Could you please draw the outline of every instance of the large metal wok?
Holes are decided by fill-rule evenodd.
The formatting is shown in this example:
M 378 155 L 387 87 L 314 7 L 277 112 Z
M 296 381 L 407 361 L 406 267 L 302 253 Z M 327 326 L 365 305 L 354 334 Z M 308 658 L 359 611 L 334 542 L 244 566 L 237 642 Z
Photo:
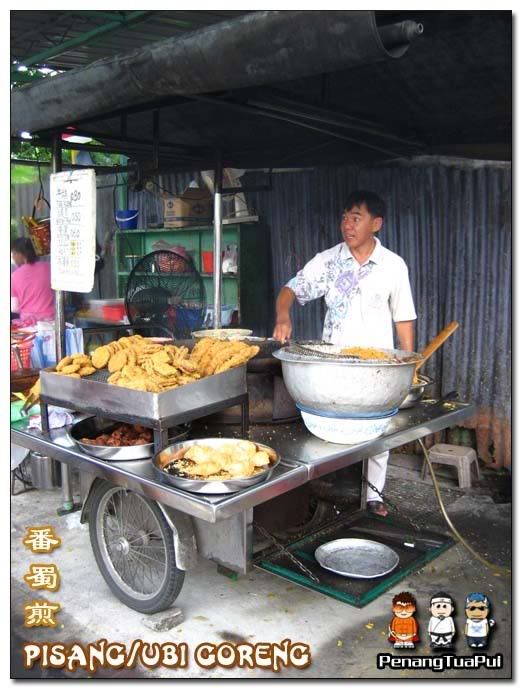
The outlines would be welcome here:
M 365 360 L 346 357 L 340 354 L 341 347 L 327 344 L 317 344 L 309 347 L 293 346 L 284 347 L 273 353 L 275 357 L 281 360 L 284 380 L 289 393 L 298 405 L 314 413 L 338 416 L 364 417 L 379 416 L 397 409 L 409 394 L 416 366 L 420 359 L 418 354 L 401 350 L 382 350 L 392 359 L 388 360 Z

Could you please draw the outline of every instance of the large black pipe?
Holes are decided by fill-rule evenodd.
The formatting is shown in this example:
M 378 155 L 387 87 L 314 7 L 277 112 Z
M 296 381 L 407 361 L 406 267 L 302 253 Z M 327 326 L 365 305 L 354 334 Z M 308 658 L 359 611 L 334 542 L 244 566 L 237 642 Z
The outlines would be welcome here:
M 411 20 L 407 20 L 378 28 L 379 33 L 383 44 L 387 50 L 392 51 L 406 49 L 411 41 L 421 35 L 424 29 L 422 24 Z
M 278 10 L 255 12 L 210 26 L 184 36 L 164 40 L 127 54 L 97 61 L 88 66 L 13 91 L 11 97 L 11 133 L 26 131 L 34 133 L 119 109 L 159 100 L 167 96 L 200 94 L 280 82 L 306 76 L 336 71 L 400 56 L 407 50 L 407 41 L 386 48 L 377 26 L 374 11 L 347 11 Z

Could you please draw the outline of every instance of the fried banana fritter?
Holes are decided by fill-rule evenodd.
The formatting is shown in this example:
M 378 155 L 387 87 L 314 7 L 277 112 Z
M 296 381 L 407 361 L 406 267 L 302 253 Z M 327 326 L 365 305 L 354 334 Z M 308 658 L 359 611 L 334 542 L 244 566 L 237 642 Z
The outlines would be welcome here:
M 59 363 L 55 366 L 56 371 L 61 371 L 64 367 L 72 364 L 73 362 L 73 357 L 71 356 L 67 356 L 63 358 L 62 358 Z
M 98 369 L 107 367 L 111 374 L 108 378 L 108 383 L 137 390 L 158 393 L 194 382 L 206 376 L 221 372 L 244 363 L 258 352 L 259 348 L 240 341 L 217 340 L 212 338 L 204 338 L 196 343 L 191 352 L 188 347 L 169 344 L 164 345 L 150 341 L 139 335 L 131 335 L 98 347 L 91 356 L 79 353 L 63 358 L 56 367 L 56 373 L 73 377 L 89 376 Z

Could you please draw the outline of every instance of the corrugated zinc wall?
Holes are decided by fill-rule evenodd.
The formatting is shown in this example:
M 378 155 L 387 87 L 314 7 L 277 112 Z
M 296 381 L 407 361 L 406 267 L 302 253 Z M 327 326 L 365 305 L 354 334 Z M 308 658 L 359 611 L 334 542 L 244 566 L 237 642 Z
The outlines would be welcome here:
M 434 396 L 457 389 L 462 399 L 476 402 L 478 412 L 466 425 L 476 431 L 480 457 L 497 468 L 511 465 L 511 169 L 508 165 L 465 161 L 428 161 L 367 168 L 350 166 L 274 174 L 272 191 L 248 195 L 249 206 L 256 211 L 271 234 L 275 293 L 314 254 L 339 242 L 339 219 L 346 194 L 355 187 L 372 189 L 384 197 L 388 205 L 388 213 L 380 238 L 384 245 L 403 256 L 408 265 L 418 316 L 416 332 L 417 348 L 422 349 L 450 320 L 457 320 L 461 326 L 426 365 L 425 372 L 435 378 Z M 180 193 L 194 177 L 192 173 L 160 177 L 152 192 L 129 192 L 129 206 L 140 210 L 140 226 L 162 220 L 162 192 Z M 321 302 L 294 308 L 295 335 L 301 338 L 321 337 L 324 310 Z M 112 176 L 99 178 L 97 204 L 98 240 L 103 243 L 107 232 L 114 228 Z M 97 283 L 92 296 L 115 297 L 114 268 L 109 256 L 100 275 L 101 293 Z M 38 185 L 18 185 L 16 199 L 16 215 L 30 214 Z M 255 173 L 248 173 L 242 180 L 255 180 Z
M 403 257 L 408 265 L 418 316 L 416 331 L 417 349 L 421 350 L 449 321 L 458 320 L 460 327 L 426 365 L 425 372 L 436 379 L 433 395 L 456 390 L 462 399 L 475 401 L 478 412 L 466 426 L 475 429 L 480 457 L 497 468 L 511 465 L 511 169 L 508 165 L 462 161 L 428 161 L 414 164 L 408 163 L 369 168 L 355 167 L 328 168 L 274 175 L 273 191 L 249 195 L 249 202 L 269 226 L 271 234 L 275 293 L 314 254 L 341 241 L 339 221 L 346 194 L 356 188 L 371 189 L 382 195 L 387 202 L 388 212 L 380 237 L 383 244 Z M 318 302 L 294 307 L 295 336 L 301 338 L 321 338 L 324 305 Z

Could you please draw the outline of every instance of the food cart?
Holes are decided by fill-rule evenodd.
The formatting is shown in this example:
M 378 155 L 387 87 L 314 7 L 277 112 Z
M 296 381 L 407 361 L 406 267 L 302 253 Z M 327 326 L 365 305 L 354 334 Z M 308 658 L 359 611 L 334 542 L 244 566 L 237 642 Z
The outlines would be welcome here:
M 245 365 L 194 383 L 192 395 L 187 386 L 159 395 L 118 388 L 96 380 L 68 379 L 44 373 L 42 377 L 42 405 L 43 431 L 29 429 L 27 423 L 20 423 L 10 431 L 12 442 L 76 468 L 81 472 L 82 521 L 89 521 L 91 542 L 99 569 L 115 595 L 128 606 L 142 612 L 151 613 L 167 608 L 179 594 L 186 571 L 196 566 L 198 555 L 209 559 L 233 572 L 247 573 L 257 559 L 254 539 L 255 507 L 285 495 L 311 481 L 356 464 L 364 464 L 365 457 L 394 448 L 461 422 L 474 413 L 474 404 L 426 400 L 396 413 L 384 435 L 371 441 L 352 445 L 339 445 L 326 442 L 310 434 L 301 423 L 258 427 L 248 430 L 248 400 Z M 71 438 L 68 427 L 49 431 L 46 425 L 47 404 L 66 404 L 84 413 L 142 424 L 154 429 L 155 452 L 169 443 L 169 430 L 176 425 L 205 416 L 212 411 L 240 403 L 243 411 L 241 433 L 255 442 L 266 442 L 267 437 L 281 459 L 266 481 L 232 494 L 212 495 L 187 492 L 159 480 L 150 458 L 134 461 L 105 460 L 82 452 Z M 282 546 L 261 527 L 260 531 L 270 538 L 270 546 L 280 551 Z M 233 426 L 222 426 L 220 433 L 234 437 Z M 170 396 L 169 404 L 162 407 L 157 398 Z M 320 588 L 312 578 L 312 587 Z
M 185 572 L 196 566 L 198 554 L 232 571 L 245 573 L 258 559 L 254 533 L 256 507 L 270 503 L 319 478 L 354 465 L 364 466 L 365 458 L 462 422 L 474 413 L 473 403 L 425 401 L 396 413 L 384 435 L 367 442 L 348 445 L 331 444 L 313 436 L 299 423 L 290 426 L 276 425 L 270 428 L 270 443 L 281 459 L 267 480 L 232 494 L 212 495 L 190 493 L 159 481 L 150 459 L 111 462 L 80 451 L 66 429 L 48 430 L 47 405 L 54 404 L 87 414 L 140 424 L 153 429 L 156 452 L 168 445 L 170 428 L 240 403 L 242 412 L 241 435 L 265 442 L 266 426 L 248 431 L 248 399 L 245 366 L 190 385 L 194 395 L 187 388 L 159 394 L 117 389 L 102 380 L 66 380 L 61 377 L 55 385 L 50 374 L 42 376 L 42 431 L 31 429 L 23 421 L 10 431 L 12 442 L 57 460 L 63 467 L 64 504 L 71 504 L 68 466 L 80 469 L 83 521 L 89 520 L 91 542 L 99 569 L 116 596 L 130 607 L 149 614 L 167 608 L 180 593 Z M 127 135 L 127 116 L 141 110 L 153 118 L 151 146 L 155 167 L 158 171 L 161 145 L 158 96 L 186 93 L 194 100 L 208 105 L 208 97 L 200 94 L 253 84 L 269 84 L 311 73 L 329 72 L 340 66 L 357 65 L 403 55 L 412 37 L 422 34 L 422 26 L 411 21 L 378 29 L 372 12 L 344 13 L 277 13 L 262 13 L 241 20 L 242 36 L 233 23 L 221 26 L 221 53 L 230 59 L 221 65 L 222 81 L 208 84 L 168 85 L 166 76 L 182 74 L 171 68 L 173 51 L 185 50 L 183 59 L 189 63 L 187 43 L 176 42 L 164 46 L 154 70 L 150 68 L 149 53 L 143 61 L 144 79 L 136 79 L 136 92 L 130 90 L 129 79 L 107 78 L 105 62 L 88 70 L 94 81 L 83 82 L 83 92 L 94 96 L 81 103 L 71 99 L 67 74 L 50 83 L 49 101 L 24 103 L 28 89 L 14 93 L 15 133 L 20 129 L 46 133 L 45 140 L 53 144 L 53 173 L 61 169 L 61 132 L 66 125 L 116 111 L 115 131 L 98 135 L 123 151 Z M 214 206 L 214 328 L 221 325 L 222 171 L 225 152 L 199 148 L 195 159 L 202 169 L 215 163 Z M 195 36 L 190 57 L 194 70 L 182 70 L 184 79 L 189 73 L 210 75 L 207 65 L 215 62 L 210 43 Z M 300 58 L 289 61 L 286 52 L 266 58 L 266 41 L 272 42 L 281 22 L 285 42 L 298 38 L 294 54 Z M 254 38 L 267 68 L 240 64 L 234 42 L 239 39 L 251 45 Z M 64 313 L 63 292 L 56 292 L 57 360 L 63 356 Z M 296 18 L 318 34 L 315 54 L 308 52 L 310 63 L 304 63 L 302 40 L 310 43 L 308 33 L 294 30 Z M 357 44 L 348 59 L 339 40 L 325 41 L 326 35 L 337 35 L 343 15 L 348 25 L 344 35 Z M 215 108 L 229 107 L 232 111 L 246 107 L 212 98 Z M 69 108 L 65 113 L 55 89 L 62 87 Z M 138 73 L 123 60 L 121 67 L 125 77 Z M 280 553 L 281 544 L 269 535 L 269 546 Z M 409 140 L 400 140 L 407 152 L 413 147 Z M 231 436 L 234 432 L 228 426 L 220 431 Z M 335 138 L 350 141 L 350 137 L 337 133 Z M 320 18 L 332 27 L 317 26 Z M 208 52 L 201 69 L 194 69 Z M 162 83 L 150 85 L 153 75 Z M 371 143 L 371 151 L 384 149 Z M 319 591 L 321 585 L 309 578 Z M 120 100 L 119 88 L 126 89 Z M 269 533 L 259 524 L 261 534 Z M 177 159 L 173 168 L 181 169 Z M 310 570 L 302 564 L 304 575 Z

